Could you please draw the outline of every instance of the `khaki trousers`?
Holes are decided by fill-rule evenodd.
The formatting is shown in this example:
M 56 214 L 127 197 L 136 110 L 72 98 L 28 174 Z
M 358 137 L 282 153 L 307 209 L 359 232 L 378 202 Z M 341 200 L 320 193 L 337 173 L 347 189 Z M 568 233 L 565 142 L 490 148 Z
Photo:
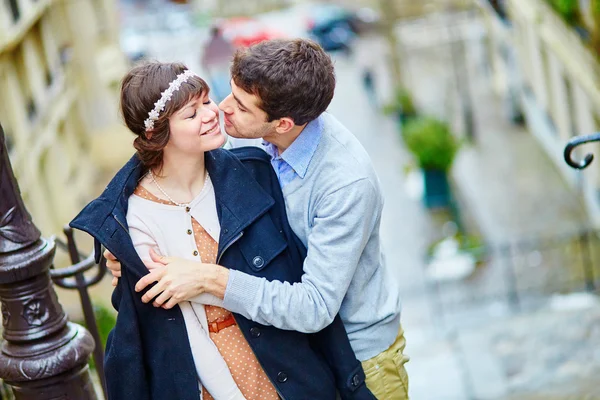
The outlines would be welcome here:
M 404 349 L 406 344 L 402 327 L 401 326 L 398 335 L 395 341 L 387 350 L 368 360 L 361 362 L 366 376 L 366 385 L 378 400 L 408 400 L 408 376 L 404 364 L 409 361 L 409 357 L 403 354 Z

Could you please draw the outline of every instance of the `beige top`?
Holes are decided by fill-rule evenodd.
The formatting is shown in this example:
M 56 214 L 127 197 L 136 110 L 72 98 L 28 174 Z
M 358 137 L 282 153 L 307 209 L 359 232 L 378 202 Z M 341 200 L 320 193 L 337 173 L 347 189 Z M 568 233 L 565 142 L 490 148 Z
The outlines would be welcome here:
M 254 400 L 264 399 L 269 400 L 275 400 L 279 398 L 275 389 L 269 380 L 237 324 L 225 328 L 217 332 L 209 332 L 209 337 L 216 346 L 219 352 L 229 369 L 230 375 L 241 392 L 244 398 Z M 187 236 L 193 236 L 196 249 L 192 251 L 192 255 L 199 256 L 202 262 L 215 262 L 218 249 L 218 234 L 221 226 L 215 227 L 208 223 L 206 229 L 194 218 L 194 200 L 190 206 L 190 212 L 185 212 L 184 208 L 178 207 L 182 213 L 189 214 L 192 228 L 184 230 Z M 205 316 L 201 316 L 201 312 L 196 312 L 201 305 L 196 302 L 190 304 L 197 322 L 201 318 L 206 318 L 209 323 L 226 320 L 231 314 L 229 311 L 216 305 L 205 305 Z M 141 198 L 158 204 L 174 206 L 172 202 L 156 197 L 140 185 L 135 189 L 134 194 Z M 221 388 L 216 388 L 219 392 L 214 392 L 215 388 L 200 377 L 201 381 L 206 388 L 203 392 L 202 398 L 206 400 L 221 399 Z M 216 207 L 212 201 L 200 202 L 195 206 L 208 205 L 206 212 L 213 212 L 216 218 Z M 207 186 L 199 196 L 206 192 L 211 192 L 214 201 L 214 189 L 207 178 Z M 204 218 L 205 222 L 219 221 L 215 218 Z M 201 328 L 206 332 L 206 326 L 202 324 Z M 175 235 L 171 238 L 179 237 L 179 233 Z M 200 353 L 193 356 L 195 360 Z M 186 318 L 186 326 L 189 326 Z M 167 255 L 177 255 L 171 253 Z M 206 299 L 196 299 L 202 301 Z M 202 353 L 202 358 L 206 355 Z M 190 335 L 190 344 L 192 340 Z M 214 393 L 214 397 L 210 394 Z
M 156 202 L 134 194 L 128 198 L 127 222 L 129 227 L 129 233 L 138 254 L 142 260 L 150 260 L 149 251 L 150 247 L 165 256 L 172 255 L 187 259 L 200 261 L 198 250 L 193 235 L 187 233 L 192 229 L 192 217 L 207 227 L 206 232 L 218 240 L 220 227 L 216 213 L 216 204 L 214 198 L 214 190 L 208 178 L 204 189 L 190 204 L 191 209 L 189 213 L 180 207 Z M 232 377 L 228 367 L 216 346 L 209 336 L 204 304 L 222 305 L 222 301 L 214 296 L 203 294 L 189 302 L 183 302 L 179 304 L 184 319 L 200 387 L 204 386 L 216 399 L 241 400 L 245 399 Z

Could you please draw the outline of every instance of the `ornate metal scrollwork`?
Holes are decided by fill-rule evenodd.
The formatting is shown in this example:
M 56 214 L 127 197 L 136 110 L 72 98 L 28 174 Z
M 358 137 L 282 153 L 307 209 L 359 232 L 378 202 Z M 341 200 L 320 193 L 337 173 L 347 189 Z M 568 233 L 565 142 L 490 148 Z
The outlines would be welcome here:
M 46 322 L 49 318 L 50 314 L 46 304 L 44 304 L 42 299 L 37 298 L 33 298 L 28 301 L 23 305 L 23 309 L 22 316 L 30 326 L 40 326 Z
M 584 144 L 593 142 L 600 141 L 600 133 L 595 133 L 595 134 L 584 136 L 578 136 L 570 140 L 565 147 L 564 152 L 564 158 L 566 163 L 570 166 L 576 169 L 583 169 L 587 167 L 594 159 L 594 155 L 590 153 L 586 154 L 583 160 L 579 161 L 575 161 L 572 157 L 572 153 L 576 147 Z

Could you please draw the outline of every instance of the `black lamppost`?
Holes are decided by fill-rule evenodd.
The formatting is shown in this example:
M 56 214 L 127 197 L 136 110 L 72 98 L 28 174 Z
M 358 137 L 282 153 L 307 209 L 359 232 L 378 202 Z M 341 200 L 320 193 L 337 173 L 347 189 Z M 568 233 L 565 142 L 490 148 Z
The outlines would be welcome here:
M 68 321 L 51 283 L 49 269 L 53 262 L 56 246 L 52 240 L 42 238 L 25 207 L 9 161 L 4 133 L 0 125 L 0 295 L 3 329 L 2 335 L 3 339 L 0 356 L 0 377 L 12 387 L 16 399 L 23 400 L 79 399 L 84 400 L 97 400 L 88 367 L 88 359 L 94 348 L 94 341 L 86 329 Z

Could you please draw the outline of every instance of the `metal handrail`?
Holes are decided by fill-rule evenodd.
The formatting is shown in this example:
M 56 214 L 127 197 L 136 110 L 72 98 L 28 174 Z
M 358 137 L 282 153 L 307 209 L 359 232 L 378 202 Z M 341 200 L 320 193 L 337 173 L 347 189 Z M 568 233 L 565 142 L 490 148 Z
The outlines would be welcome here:
M 583 160 L 579 161 L 575 161 L 572 157 L 572 153 L 576 147 L 585 144 L 593 142 L 600 141 L 600 132 L 591 135 L 583 136 L 579 136 L 575 137 L 569 141 L 565 147 L 564 152 L 564 158 L 566 163 L 573 168 L 578 169 L 583 169 L 587 167 L 594 159 L 594 155 L 590 153 L 586 154 Z
M 106 263 L 106 259 L 102 256 L 99 264 L 96 264 L 93 251 L 86 259 L 81 260 L 85 255 L 79 252 L 75 241 L 73 229 L 69 226 L 65 226 L 63 231 L 67 239 L 66 243 L 59 239 L 55 239 L 58 246 L 67 251 L 73 264 L 63 268 L 50 270 L 50 275 L 54 283 L 62 288 L 71 289 L 77 289 L 79 293 L 83 310 L 86 326 L 94 339 L 96 345 L 94 349 L 93 356 L 105 398 L 108 398 L 107 395 L 104 371 L 104 351 L 88 288 L 100 282 L 107 272 Z M 92 277 L 87 277 L 83 274 L 90 270 L 98 265 L 96 273 Z

